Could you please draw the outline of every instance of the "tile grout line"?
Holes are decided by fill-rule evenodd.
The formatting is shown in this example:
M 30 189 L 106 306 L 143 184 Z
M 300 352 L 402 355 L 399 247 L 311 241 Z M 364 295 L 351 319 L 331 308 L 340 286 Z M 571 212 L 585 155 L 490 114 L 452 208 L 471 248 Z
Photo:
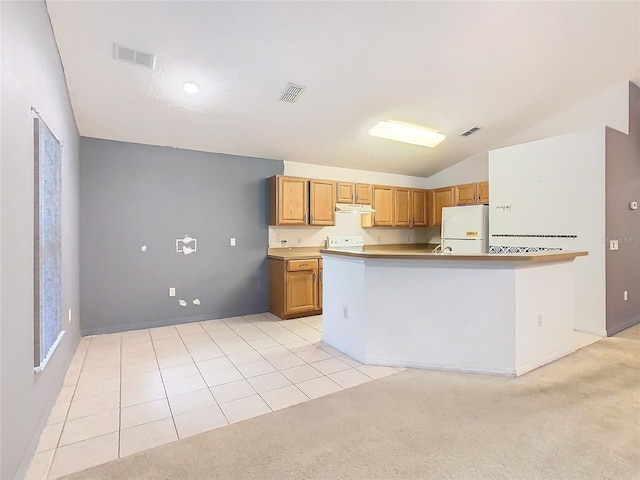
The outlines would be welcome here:
M 231 424 L 228 419 L 217 400 L 211 391 L 209 386 L 205 379 L 203 374 L 185 343 L 183 338 L 179 331 L 178 332 L 179 336 L 188 353 L 206 386 L 206 388 L 220 410 L 226 421 L 228 426 Z M 212 341 L 221 352 L 222 350 L 220 347 L 204 328 L 200 322 L 196 322 L 205 333 Z M 168 402 L 171 413 L 173 419 L 173 411 L 172 413 L 170 402 Z M 179 434 L 177 439 L 180 439 Z M 194 411 L 200 410 L 199 408 Z M 174 426 L 175 424 L 175 418 L 174 420 Z M 177 432 L 177 426 L 176 428 L 176 434 Z
M 299 392 L 307 399 L 297 403 L 303 403 L 309 400 L 314 400 L 310 397 L 297 385 L 302 382 L 295 383 L 282 374 L 283 371 L 292 368 L 300 367 L 308 365 L 314 368 L 313 363 L 306 360 L 290 349 L 287 345 L 298 342 L 306 344 L 312 347 L 311 349 L 321 349 L 330 357 L 326 359 L 316 360 L 316 362 L 332 359 L 340 359 L 333 353 L 322 349 L 328 345 L 318 346 L 324 342 L 320 341 L 313 342 L 302 337 L 285 326 L 281 327 L 289 332 L 285 335 L 293 334 L 299 339 L 294 342 L 282 343 L 269 333 L 257 327 L 254 323 L 277 324 L 277 321 L 267 318 L 265 322 L 260 321 L 252 322 L 246 319 L 244 323 L 228 324 L 222 320 L 225 327 L 224 332 L 229 332 L 233 334 L 233 342 L 237 341 L 246 345 L 248 349 L 246 353 L 257 353 L 259 357 L 273 368 L 274 372 L 268 372 L 258 375 L 248 376 L 240 371 L 237 364 L 232 361 L 230 357 L 234 355 L 242 355 L 245 351 L 230 355 L 224 352 L 212 334 L 204 328 L 201 322 L 196 322 L 200 328 L 200 332 L 193 335 L 202 335 L 212 341 L 213 345 L 223 354 L 219 357 L 213 357 L 213 359 L 218 358 L 225 358 L 238 371 L 243 379 L 248 382 L 255 393 L 251 395 L 241 397 L 233 400 L 239 400 L 255 394 L 266 404 L 270 411 L 274 411 L 262 395 L 283 387 L 272 388 L 259 393 L 251 383 L 250 379 L 275 373 L 278 373 L 286 378 L 289 383 L 285 388 L 293 384 Z M 250 338 L 254 333 L 244 332 L 244 336 L 241 328 L 239 333 L 231 325 L 238 327 L 243 326 L 252 326 L 256 333 L 260 333 L 258 340 L 264 339 L 273 341 L 277 346 L 283 348 L 282 355 L 292 354 L 303 362 L 301 365 L 295 365 L 291 367 L 280 369 L 273 363 L 255 347 L 251 345 L 245 336 Z M 123 343 L 124 333 L 118 332 L 119 364 L 119 405 L 118 446 L 118 458 L 120 458 L 122 425 L 122 392 L 123 380 L 122 376 L 123 370 Z M 169 397 L 165 381 L 160 366 L 160 360 L 154 339 L 151 333 L 151 329 L 147 329 L 146 336 L 147 338 L 144 342 L 150 341 L 154 353 L 155 365 L 160 375 L 166 400 L 168 404 L 174 427 L 176 438 L 180 439 L 177 429 L 174 412 L 168 400 Z M 206 385 L 206 388 L 212 396 L 217 406 L 220 407 L 220 404 L 212 393 L 211 388 L 204 379 L 203 372 L 197 363 L 185 340 L 191 335 L 183 335 L 176 326 L 172 326 L 180 341 L 180 344 L 186 349 L 191 362 L 195 365 L 200 377 Z M 79 378 L 83 375 L 87 360 L 92 351 L 91 347 L 94 346 L 93 336 L 90 336 L 83 355 L 79 374 L 77 379 L 73 384 L 73 391 L 70 404 L 75 397 L 79 383 Z M 347 364 L 348 368 L 343 371 L 351 370 L 355 370 L 371 380 L 377 379 L 369 376 L 351 365 Z M 330 382 L 341 390 L 347 389 L 329 378 Z M 222 414 L 227 424 L 231 424 L 224 411 L 220 408 Z M 70 407 L 65 414 L 65 420 L 63 423 L 63 430 L 68 418 Z M 327 377 L 331 374 L 326 374 L 318 370 L 320 376 L 315 378 Z M 309 325 L 310 329 L 321 333 L 322 331 Z M 49 466 L 49 471 L 51 467 L 56 453 L 54 450 L 54 455 Z M 55 449 L 57 451 L 62 433 L 58 439 L 58 443 Z M 339 356 L 346 356 L 342 351 Z M 233 382 L 228 382 L 220 385 L 225 385 Z M 164 340 L 166 338 L 161 338 L 157 341 Z M 92 438 L 100 437 L 100 435 Z M 194 410 L 196 412 L 199 408 Z M 277 357 L 276 354 L 273 358 Z
M 118 439 L 117 458 L 121 458 L 121 451 L 122 417 L 122 409 L 123 411 L 122 402 L 122 369 L 123 357 L 122 338 L 122 334 L 120 337 L 120 373 L 119 386 L 120 384 L 119 393 L 119 397 L 118 420 Z M 147 330 L 147 332 L 150 338 L 150 335 Z
M 149 334 L 151 338 L 152 347 L 154 352 L 156 363 L 158 367 L 158 373 L 159 373 L 165 394 L 165 398 L 171 415 L 171 419 L 173 424 L 176 435 L 176 439 L 179 439 L 177 428 L 169 400 L 169 396 L 166 387 L 164 378 L 162 374 L 155 345 L 155 342 L 151 333 L 151 329 L 149 329 Z M 182 340 L 177 330 L 174 325 L 173 327 L 181 340 Z M 146 423 L 151 423 L 150 421 Z
M 89 336 L 88 344 L 83 355 L 79 373 L 77 378 L 74 383 L 73 388 L 73 392 L 71 398 L 69 402 L 69 406 L 65 414 L 65 418 L 63 422 L 63 426 L 55 446 L 54 449 L 54 453 L 47 469 L 46 476 L 45 478 L 49 478 L 49 475 L 60 446 L 60 442 L 66 426 L 70 409 L 74 399 L 80 377 L 81 376 L 93 337 L 94 336 Z
M 255 352 L 260 355 L 271 365 L 275 368 L 277 372 L 284 376 L 293 386 L 309 400 L 313 399 L 300 389 L 296 383 L 292 382 L 289 378 L 282 374 L 282 370 L 272 363 L 271 363 L 267 357 L 265 357 L 253 347 Z M 263 332 L 270 338 L 275 341 L 284 348 L 290 353 L 294 355 L 304 362 L 306 362 L 302 365 L 297 365 L 300 366 L 307 365 L 312 366 L 311 364 L 286 347 L 286 345 L 281 343 L 269 334 L 269 333 Z M 291 330 L 287 329 L 292 333 L 299 337 L 303 341 L 307 341 L 310 345 L 314 342 L 310 342 L 291 331 Z M 262 396 L 259 392 L 258 394 L 267 405 L 271 408 L 267 402 Z M 342 389 L 345 389 L 339 385 L 335 382 L 334 382 L 329 378 L 330 381 L 335 384 Z M 324 376 L 328 378 L 323 372 L 317 371 Z M 328 352 L 325 352 L 331 356 L 331 358 L 336 358 Z M 287 328 L 285 325 L 283 328 Z M 254 376 L 249 378 L 255 378 Z M 320 378 L 319 376 L 314 378 Z M 274 371 L 270 373 L 275 373 Z M 297 383 L 302 383 L 301 381 Z M 268 391 L 273 391 L 272 389 Z M 262 393 L 267 393 L 266 391 Z M 243 376 L 242 372 L 240 372 Z M 274 411 L 273 409 L 270 410 Z M 295 367 L 290 368 L 296 368 Z M 271 321 L 274 322 L 276 321 Z M 287 369 L 282 369 L 285 370 Z M 287 387 L 282 387 L 285 388 Z

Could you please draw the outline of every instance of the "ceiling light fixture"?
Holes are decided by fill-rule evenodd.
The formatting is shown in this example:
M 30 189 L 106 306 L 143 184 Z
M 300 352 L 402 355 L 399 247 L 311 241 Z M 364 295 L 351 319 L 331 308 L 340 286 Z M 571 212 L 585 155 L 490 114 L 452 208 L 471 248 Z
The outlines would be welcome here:
M 190 94 L 193 94 L 198 93 L 199 89 L 198 85 L 194 83 L 188 82 L 184 84 L 184 91 Z
M 388 121 L 381 121 L 368 131 L 370 135 L 378 137 L 416 145 L 433 148 L 445 139 L 446 135 L 419 126 Z

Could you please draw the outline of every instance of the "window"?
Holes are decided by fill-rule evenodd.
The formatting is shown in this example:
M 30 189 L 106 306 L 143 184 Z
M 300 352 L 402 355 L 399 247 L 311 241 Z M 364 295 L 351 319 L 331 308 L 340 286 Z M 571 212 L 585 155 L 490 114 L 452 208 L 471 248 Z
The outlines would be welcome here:
M 61 332 L 61 145 L 43 121 L 35 117 L 34 122 L 35 139 L 34 146 L 35 154 L 34 177 L 34 297 L 34 364 L 36 371 L 43 369 L 58 343 L 64 332 Z

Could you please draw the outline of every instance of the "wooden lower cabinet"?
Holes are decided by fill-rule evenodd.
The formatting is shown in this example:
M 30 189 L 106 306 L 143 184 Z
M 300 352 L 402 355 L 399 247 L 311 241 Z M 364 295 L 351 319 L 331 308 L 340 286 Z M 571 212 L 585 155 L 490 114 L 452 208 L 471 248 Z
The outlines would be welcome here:
M 287 272 L 285 280 L 285 314 L 293 314 L 316 310 L 318 302 L 317 270 L 305 270 L 301 271 Z
M 320 314 L 322 310 L 322 301 L 321 260 L 316 259 L 282 260 L 269 258 L 270 312 L 282 319 L 287 319 Z

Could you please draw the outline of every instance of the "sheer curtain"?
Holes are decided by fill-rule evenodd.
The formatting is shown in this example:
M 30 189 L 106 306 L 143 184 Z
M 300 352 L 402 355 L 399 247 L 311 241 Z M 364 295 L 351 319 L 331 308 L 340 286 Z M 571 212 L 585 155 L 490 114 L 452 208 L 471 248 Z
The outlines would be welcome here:
M 54 350 L 61 335 L 61 267 L 61 145 L 43 121 L 36 117 L 35 122 L 35 205 L 34 266 L 35 270 L 34 355 L 35 367 L 43 368 Z

